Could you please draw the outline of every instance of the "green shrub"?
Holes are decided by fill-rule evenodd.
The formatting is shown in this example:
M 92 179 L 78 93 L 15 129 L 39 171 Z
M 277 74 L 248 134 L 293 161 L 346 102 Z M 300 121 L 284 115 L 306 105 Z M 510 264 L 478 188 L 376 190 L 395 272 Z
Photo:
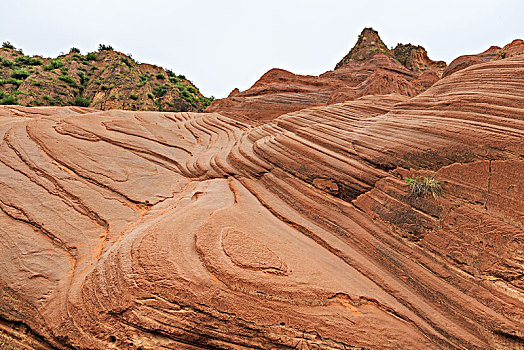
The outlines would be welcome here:
M 20 68 L 22 69 L 13 69 L 11 73 L 11 77 L 17 79 L 23 79 L 27 78 L 30 74 L 30 73 L 26 71 L 27 70 Z
M 156 73 L 156 78 L 162 80 L 166 79 L 165 78 L 165 77 L 162 73 L 158 73 L 157 75 Z
M 99 50 L 99 52 L 104 51 L 112 51 L 114 50 L 112 46 L 109 45 L 99 44 L 98 52 Z
M 23 82 L 23 80 L 18 79 L 11 77 L 12 78 L 7 79 L 6 83 L 11 84 L 18 86 L 22 84 Z
M 169 87 L 165 85 L 160 85 L 162 86 L 156 86 L 153 90 L 153 94 L 157 97 L 159 98 L 162 97 L 168 92 L 169 88 Z
M 58 69 L 64 66 L 63 62 L 59 59 L 53 59 L 55 60 L 50 60 L 48 64 L 44 66 L 44 70 L 49 71 L 54 69 Z
M 185 99 L 188 100 L 188 99 L 191 100 L 191 96 L 188 91 L 184 89 L 184 90 L 179 91 L 179 95 Z
M 97 53 L 95 52 L 91 52 L 86 55 L 86 59 L 89 61 L 95 61 L 97 58 Z
M 9 49 L 16 49 L 9 41 L 5 41 L 4 43 L 3 41 L 2 48 Z
M 70 53 L 76 53 L 80 54 L 80 50 L 77 48 L 76 47 L 72 47 L 70 50 Z
M 166 69 L 166 72 L 170 82 L 174 83 L 175 84 L 179 82 L 179 78 L 178 77 L 172 70 L 168 69 Z
M 146 84 L 149 79 L 149 75 L 145 73 L 143 73 L 139 76 L 140 82 L 138 84 L 139 88 L 140 87 Z
M 54 106 L 59 105 L 63 105 L 64 103 L 63 99 L 59 96 L 55 98 L 53 98 L 48 95 L 44 95 L 43 97 L 45 101 L 46 100 L 48 105 Z
M 130 97 L 132 100 L 136 100 L 138 99 L 138 95 L 134 94 L 136 93 L 132 93 L 131 92 Z
M 40 65 L 42 64 L 42 60 L 38 58 L 31 57 L 25 56 L 20 56 L 15 59 L 16 64 L 17 63 L 23 65 Z
M 3 59 L 2 62 L 2 66 L 7 67 L 13 67 L 14 63 L 13 61 L 7 59 Z
M 71 105 L 76 106 L 85 107 L 89 107 L 89 106 L 91 102 L 89 99 L 79 96 L 77 96 L 74 100 L 70 101 Z
M 148 93 L 148 95 L 147 96 L 152 99 L 154 99 L 154 95 L 152 93 Z
M 209 97 L 201 96 L 200 95 L 199 100 L 202 104 L 204 109 L 208 107 L 214 100 L 215 98 L 213 96 Z
M 411 194 L 412 194 L 417 198 L 422 197 L 430 193 L 435 199 L 440 196 L 442 191 L 440 181 L 437 179 L 435 174 L 430 177 L 424 176 L 409 177 L 405 177 L 405 182 L 409 185 Z
M 126 66 L 130 68 L 132 67 L 132 63 L 131 62 L 128 58 L 124 57 L 121 58 L 121 62 L 123 62 Z
M 62 75 L 57 78 L 65 82 L 72 87 L 77 88 L 79 87 L 76 81 L 71 76 L 67 75 Z
M 10 95 L 4 92 L 0 91 L 0 105 L 13 105 L 18 104 L 18 102 L 16 96 L 17 95 Z
M 106 90 L 110 89 L 109 88 L 106 84 L 102 84 L 104 85 L 101 85 L 101 90 L 105 91 Z
M 85 60 L 86 59 L 82 56 L 76 53 L 73 54 L 71 59 L 78 62 L 84 62 Z
M 78 75 L 80 79 L 80 83 L 83 87 L 87 86 L 88 80 L 89 80 L 85 73 L 82 71 L 77 72 L 77 76 Z

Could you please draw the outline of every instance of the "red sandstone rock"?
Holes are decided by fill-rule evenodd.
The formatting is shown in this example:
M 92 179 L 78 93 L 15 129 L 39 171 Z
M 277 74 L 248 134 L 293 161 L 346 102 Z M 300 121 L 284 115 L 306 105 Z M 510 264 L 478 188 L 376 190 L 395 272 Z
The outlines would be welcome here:
M 396 93 L 408 96 L 414 96 L 423 91 L 439 78 L 434 74 L 426 73 L 419 74 L 412 72 L 404 67 L 399 62 L 384 54 L 376 54 L 369 61 L 353 62 L 335 70 L 327 72 L 317 77 L 296 75 L 287 71 L 279 69 L 273 69 L 266 73 L 248 90 L 231 95 L 224 99 L 215 100 L 206 110 L 206 112 L 217 112 L 240 121 L 256 125 L 269 121 L 283 114 L 315 106 L 321 106 L 350 100 L 367 95 Z M 420 81 L 416 77 L 423 77 Z
M 508 58 L 519 55 L 524 54 L 524 41 L 520 39 L 516 39 L 502 48 L 496 46 L 492 46 L 482 53 L 475 55 L 467 55 L 461 56 L 452 61 L 448 67 L 444 70 L 443 77 L 447 76 L 475 64 Z
M 440 78 L 446 62 L 429 60 L 426 50 L 420 46 L 406 45 L 398 45 L 394 51 L 388 49 L 374 30 L 366 28 L 359 37 L 357 42 L 348 54 L 336 66 L 334 71 L 329 71 L 317 77 L 297 75 L 280 69 L 272 69 L 265 74 L 250 88 L 244 92 L 233 91 L 227 98 L 214 100 L 205 112 L 216 112 L 252 125 L 259 125 L 286 113 L 316 106 L 321 106 L 353 100 L 364 95 L 389 94 L 395 93 L 410 96 L 415 96 L 428 88 Z
M 345 67 L 318 77 L 296 77 L 285 71 L 273 71 L 251 90 L 229 97 L 250 99 L 274 96 L 273 85 L 278 91 L 295 88 L 302 97 L 328 85 L 332 94 L 343 93 L 337 82 L 343 82 L 354 100 L 292 111 L 253 127 L 218 113 L 188 113 L 97 111 L 88 108 L 0 106 L 0 347 L 10 349 L 278 349 L 287 348 L 310 349 L 521 349 L 524 345 L 524 241 L 524 55 L 473 65 L 449 75 L 413 98 L 408 96 L 409 86 L 436 78 L 431 73 L 421 76 L 399 67 L 385 55 L 372 58 L 385 64 L 379 69 Z M 442 182 L 442 196 L 414 197 L 403 177 L 434 174 Z M 358 95 L 367 89 L 371 92 L 403 88 L 404 94 Z

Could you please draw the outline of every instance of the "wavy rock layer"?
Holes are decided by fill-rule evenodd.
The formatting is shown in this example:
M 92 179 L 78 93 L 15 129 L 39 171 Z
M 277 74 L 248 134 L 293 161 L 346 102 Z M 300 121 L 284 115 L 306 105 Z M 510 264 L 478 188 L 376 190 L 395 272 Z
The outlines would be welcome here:
M 2 107 L 0 111 L 0 230 L 3 238 L 0 248 L 0 344 L 7 348 L 64 349 L 192 349 L 289 348 L 310 349 L 387 348 L 518 349 L 524 346 L 523 252 L 524 222 L 524 56 L 475 65 L 455 73 L 413 99 L 399 95 L 368 96 L 349 102 L 296 111 L 254 128 L 219 114 L 98 111 L 82 108 L 42 108 Z M 443 197 L 412 198 L 402 176 L 436 172 L 443 184 Z
M 420 93 L 436 82 L 439 78 L 436 73 L 428 72 L 420 74 L 408 70 L 397 61 L 386 55 L 378 53 L 367 61 L 352 62 L 348 65 L 333 71 L 329 71 L 319 76 L 305 76 L 297 75 L 281 69 L 273 69 L 266 73 L 248 90 L 241 92 L 235 90 L 226 98 L 213 101 L 205 112 L 216 112 L 251 125 L 258 125 L 268 122 L 281 115 L 307 108 L 354 100 L 363 96 L 395 93 L 411 97 Z
M 393 50 L 388 49 L 379 36 L 372 28 L 365 28 L 359 36 L 356 44 L 344 58 L 338 63 L 333 71 L 329 71 L 319 76 L 306 76 L 298 75 L 279 69 L 272 69 L 265 74 L 250 88 L 242 92 L 235 88 L 227 98 L 214 100 L 205 112 L 216 112 L 251 125 L 260 125 L 284 114 L 316 106 L 322 106 L 354 100 L 362 96 L 390 94 L 395 93 L 411 97 L 420 94 L 440 79 L 446 65 L 443 61 L 432 61 L 423 47 L 409 44 L 405 45 L 400 44 Z

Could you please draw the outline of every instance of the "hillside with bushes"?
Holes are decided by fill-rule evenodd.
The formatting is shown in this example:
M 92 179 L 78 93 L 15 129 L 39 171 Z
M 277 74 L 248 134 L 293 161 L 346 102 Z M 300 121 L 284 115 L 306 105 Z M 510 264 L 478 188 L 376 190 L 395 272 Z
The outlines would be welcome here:
M 82 55 L 79 49 L 72 47 L 68 53 L 54 58 L 46 58 L 39 56 L 28 56 L 8 42 L 4 42 L 0 51 L 0 105 L 13 104 L 28 106 L 63 106 L 72 105 L 106 110 L 113 109 L 159 111 L 201 111 L 207 107 L 213 99 L 204 96 L 194 84 L 183 75 L 178 75 L 168 69 L 145 63 L 139 63 L 130 56 L 114 50 L 111 46 L 100 44 L 98 51 Z

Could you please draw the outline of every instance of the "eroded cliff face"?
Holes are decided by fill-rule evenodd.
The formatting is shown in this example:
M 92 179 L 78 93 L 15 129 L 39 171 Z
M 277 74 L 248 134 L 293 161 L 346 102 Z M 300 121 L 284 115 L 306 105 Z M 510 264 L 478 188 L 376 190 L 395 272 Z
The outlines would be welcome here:
M 17 349 L 152 349 L 253 348 L 346 349 L 350 348 L 411 349 L 521 349 L 524 345 L 523 259 L 524 215 L 524 55 L 469 66 L 439 81 L 418 96 L 396 94 L 357 96 L 352 101 L 296 110 L 254 127 L 219 113 L 177 113 L 102 111 L 75 107 L 0 107 L 0 230 L 0 345 Z M 302 77 L 294 94 L 312 94 L 326 83 L 336 91 L 346 72 L 354 87 L 363 82 L 341 68 L 321 77 Z M 434 173 L 442 181 L 442 197 L 412 197 L 402 177 Z M 416 80 L 415 73 L 381 55 L 376 57 L 407 81 Z M 272 96 L 263 80 L 256 84 L 257 98 Z M 287 79 L 288 72 L 274 71 L 275 77 Z M 254 98 L 240 92 L 231 98 Z

